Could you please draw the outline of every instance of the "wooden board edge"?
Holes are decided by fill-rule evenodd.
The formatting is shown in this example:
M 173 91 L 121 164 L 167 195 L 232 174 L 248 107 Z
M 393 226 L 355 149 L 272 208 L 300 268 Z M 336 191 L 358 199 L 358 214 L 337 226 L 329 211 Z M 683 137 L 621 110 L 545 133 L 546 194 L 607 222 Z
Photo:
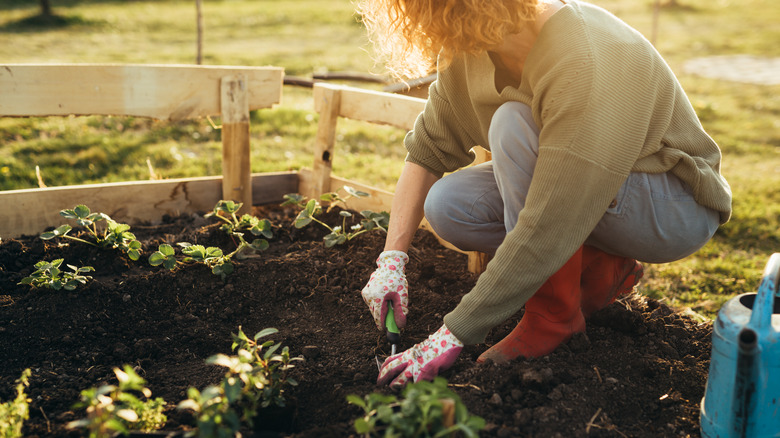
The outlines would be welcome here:
M 210 211 L 222 197 L 222 176 L 142 181 L 96 184 L 4 191 L 0 192 L 0 205 L 6 206 L 0 213 L 0 237 L 5 239 L 41 233 L 48 227 L 54 227 L 69 222 L 58 214 L 60 210 L 72 208 L 79 204 L 85 204 L 94 212 L 103 212 L 116 221 L 131 224 L 159 221 L 165 215 L 175 215 L 183 213 L 196 213 Z M 257 205 L 282 201 L 284 194 L 296 192 L 298 188 L 298 178 L 296 172 L 252 174 L 253 204 Z

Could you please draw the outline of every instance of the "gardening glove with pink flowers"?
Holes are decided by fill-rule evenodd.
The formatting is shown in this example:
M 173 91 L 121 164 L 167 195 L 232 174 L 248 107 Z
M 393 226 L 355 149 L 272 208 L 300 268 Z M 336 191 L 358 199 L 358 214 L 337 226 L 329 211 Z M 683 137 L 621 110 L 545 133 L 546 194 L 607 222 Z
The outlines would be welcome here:
M 409 259 L 405 252 L 392 250 L 381 252 L 376 262 L 378 267 L 371 276 L 367 284 L 363 289 L 361 294 L 371 313 L 378 328 L 384 331 L 384 323 L 388 310 L 388 306 L 392 306 L 396 325 L 401 329 L 405 326 L 408 309 L 408 285 L 405 274 L 405 266 Z
M 426 380 L 431 380 L 441 372 L 452 366 L 463 348 L 463 344 L 442 324 L 442 327 L 424 341 L 399 354 L 389 357 L 384 361 L 377 380 L 377 385 L 383 385 L 389 382 L 391 386 L 400 387 L 411 381 Z

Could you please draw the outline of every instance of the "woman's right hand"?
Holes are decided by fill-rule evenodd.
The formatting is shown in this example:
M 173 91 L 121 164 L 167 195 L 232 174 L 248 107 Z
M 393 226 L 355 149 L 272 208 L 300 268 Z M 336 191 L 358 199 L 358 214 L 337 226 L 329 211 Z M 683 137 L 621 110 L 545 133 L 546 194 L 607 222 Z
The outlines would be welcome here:
M 371 276 L 367 284 L 363 289 L 361 294 L 370 311 L 379 331 L 384 330 L 384 321 L 390 306 L 392 306 L 396 325 L 402 329 L 406 323 L 406 316 L 408 312 L 408 285 L 405 274 L 405 266 L 409 259 L 405 252 L 394 250 L 382 252 L 377 259 L 377 268 Z

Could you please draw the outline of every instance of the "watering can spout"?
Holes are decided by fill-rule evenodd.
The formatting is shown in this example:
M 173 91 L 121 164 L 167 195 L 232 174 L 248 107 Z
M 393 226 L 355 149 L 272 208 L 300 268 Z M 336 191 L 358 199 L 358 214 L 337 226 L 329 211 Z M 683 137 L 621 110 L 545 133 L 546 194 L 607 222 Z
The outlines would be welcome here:
M 780 437 L 780 288 L 780 253 L 775 253 L 770 258 L 757 292 L 742 294 L 729 300 L 720 310 L 713 328 L 712 352 L 706 390 L 701 405 L 701 431 L 704 438 L 727 438 L 738 437 L 775 438 Z

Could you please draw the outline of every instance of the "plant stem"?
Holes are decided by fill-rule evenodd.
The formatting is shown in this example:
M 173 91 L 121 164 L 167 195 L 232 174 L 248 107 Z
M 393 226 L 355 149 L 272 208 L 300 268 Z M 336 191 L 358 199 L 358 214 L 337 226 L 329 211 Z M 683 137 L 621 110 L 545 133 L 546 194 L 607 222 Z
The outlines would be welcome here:
M 100 247 L 97 244 L 83 239 L 72 236 L 66 234 L 61 237 L 63 237 L 77 241 L 96 247 Z

